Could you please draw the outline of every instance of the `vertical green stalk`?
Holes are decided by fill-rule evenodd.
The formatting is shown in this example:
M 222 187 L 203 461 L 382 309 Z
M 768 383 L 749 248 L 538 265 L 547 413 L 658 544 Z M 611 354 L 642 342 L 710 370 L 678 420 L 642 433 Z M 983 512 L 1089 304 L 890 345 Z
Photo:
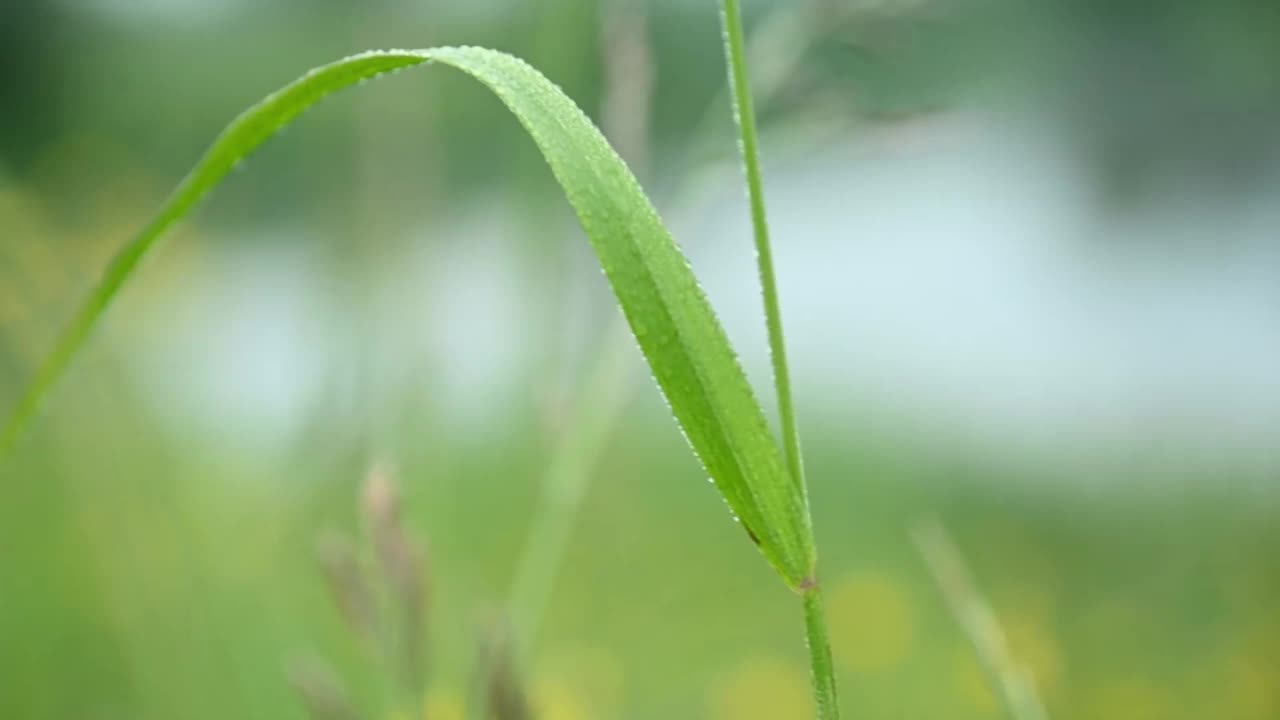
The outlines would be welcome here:
M 839 712 L 834 671 L 828 638 L 828 634 L 822 597 L 816 587 L 803 595 L 804 611 L 817 717 L 825 719 L 834 719 L 839 717 Z
M 809 512 L 799 437 L 795 414 L 764 198 L 754 109 L 747 70 L 744 34 L 738 0 L 721 0 L 720 7 L 734 118 L 739 131 L 741 153 L 747 185 L 778 406 L 785 459 L 790 473 L 805 500 L 805 513 Z M 802 590 L 814 698 L 818 720 L 838 720 L 839 710 L 831 654 L 820 589 L 815 574 Z
M 763 192 L 754 106 L 747 73 L 745 43 L 738 0 L 721 0 L 721 12 L 734 118 L 739 130 L 741 154 L 748 191 L 759 273 L 762 291 L 786 462 L 793 479 L 804 488 L 804 479 L 799 438 L 794 410 L 775 274 Z

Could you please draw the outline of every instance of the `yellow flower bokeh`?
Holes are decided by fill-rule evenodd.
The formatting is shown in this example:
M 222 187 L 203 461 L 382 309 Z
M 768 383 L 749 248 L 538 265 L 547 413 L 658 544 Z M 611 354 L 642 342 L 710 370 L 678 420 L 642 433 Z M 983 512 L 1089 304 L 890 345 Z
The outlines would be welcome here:
M 843 668 L 855 672 L 868 672 L 894 669 L 910 656 L 915 641 L 916 621 L 909 593 L 899 582 L 885 574 L 866 571 L 845 577 L 830 588 L 827 600 L 835 662 Z
M 715 682 L 710 691 L 711 717 L 715 720 L 776 720 L 780 718 L 796 718 L 813 717 L 813 706 L 807 670 L 775 657 L 759 656 L 744 661 Z

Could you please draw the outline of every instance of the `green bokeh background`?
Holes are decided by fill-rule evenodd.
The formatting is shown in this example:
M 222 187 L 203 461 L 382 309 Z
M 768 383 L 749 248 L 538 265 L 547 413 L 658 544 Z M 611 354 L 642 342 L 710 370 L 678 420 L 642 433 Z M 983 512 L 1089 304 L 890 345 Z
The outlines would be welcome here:
M 15 457 L 0 467 L 0 718 L 301 718 L 284 669 L 296 657 L 323 657 L 369 708 L 383 683 L 331 605 L 315 561 L 315 540 L 327 530 L 358 535 L 357 490 L 371 462 L 390 459 L 403 490 L 406 524 L 430 548 L 430 689 L 415 714 L 434 720 L 460 719 L 480 631 L 502 604 L 538 503 L 538 488 L 565 428 L 549 418 L 580 393 L 588 364 L 568 345 L 603 346 L 615 314 L 594 284 L 587 311 L 567 312 L 552 290 L 582 268 L 584 248 L 535 150 L 493 100 L 460 78 L 423 72 L 394 78 L 327 101 L 235 175 L 150 265 L 70 374 Z M 910 527 L 933 514 L 945 519 L 1007 631 L 1012 651 L 1031 667 L 1055 719 L 1280 718 L 1280 508 L 1271 451 L 1170 467 L 1168 447 L 1131 448 L 1089 473 L 1012 449 L 1003 455 L 885 430 L 875 413 L 837 423 L 800 407 L 843 703 L 849 718 L 990 718 L 1001 712 L 909 540 Z M 598 118 L 607 88 L 601 28 L 614 8 L 580 0 L 450 3 L 304 1 L 103 3 L 33 2 L 0 9 L 0 408 L 12 405 L 41 352 L 104 263 L 229 117 L 307 67 L 365 48 L 465 43 L 494 46 L 526 57 Z M 1195 177 L 1206 195 L 1264 184 L 1276 144 L 1280 18 L 1272 2 L 1223 3 L 1055 3 L 1033 10 L 996 3 L 748 3 L 752 29 L 782 11 L 830 13 L 764 109 L 766 142 L 822 142 L 823 133 L 909 121 L 974 97 L 998 97 L 1068 118 L 1105 201 L 1121 208 L 1158 196 L 1168 178 Z M 733 525 L 639 366 L 630 367 L 628 399 L 595 467 L 541 630 L 522 671 L 544 718 L 803 718 L 809 704 L 799 608 Z M 325 324 L 313 352 L 365 363 L 331 385 L 289 430 L 260 445 L 158 412 L 154 401 L 185 374 L 141 359 L 135 339 L 184 322 L 173 302 L 227 246 L 307 243 L 311 272 L 351 314 Z M 373 300 L 385 272 L 477 198 L 498 198 L 521 231 L 500 247 L 536 276 L 534 310 L 546 339 L 530 350 L 510 394 L 479 423 L 458 423 L 430 366 L 390 384 L 378 375 L 390 352 L 378 333 L 416 333 L 418 314 L 467 316 L 469 307 L 405 308 L 388 320 Z M 641 3 L 656 81 L 644 173 L 660 208 L 674 205 L 686 177 L 733 154 L 713 3 Z M 1114 70 L 1138 47 L 1155 77 L 1187 77 L 1176 92 L 1135 95 Z M 822 392 L 797 378 L 802 397 Z M 431 217 L 420 236 L 403 229 Z M 1231 131 L 1203 134 L 1206 121 Z

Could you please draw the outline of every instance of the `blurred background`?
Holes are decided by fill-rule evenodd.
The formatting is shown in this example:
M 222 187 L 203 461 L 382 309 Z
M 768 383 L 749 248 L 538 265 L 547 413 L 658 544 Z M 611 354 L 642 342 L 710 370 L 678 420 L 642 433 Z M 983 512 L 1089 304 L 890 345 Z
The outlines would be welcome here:
M 304 718 L 288 668 L 324 664 L 368 717 L 464 718 L 482 635 L 504 614 L 548 507 L 565 540 L 562 562 L 552 563 L 538 629 L 524 628 L 518 676 L 542 719 L 811 717 L 799 608 L 733 524 L 679 435 L 629 339 L 589 248 L 537 151 L 500 104 L 470 79 L 435 69 L 401 74 L 328 99 L 239 168 L 143 268 L 0 475 L 0 713 L 5 718 Z M 1280 38 L 1280 5 L 1271 0 L 1068 0 L 1030 4 L 1001 0 L 759 0 L 745 3 L 781 289 L 845 713 L 854 718 L 996 718 L 1002 711 L 911 541 L 911 527 L 935 515 L 948 526 L 1056 719 L 1280 718 Z M 518 53 L 563 87 L 600 125 L 638 174 L 692 260 L 767 406 L 774 406 L 748 220 L 725 89 L 716 8 L 712 0 L 422 0 L 29 0 L 0 7 L 0 408 L 11 408 L 40 357 L 102 269 L 233 115 L 312 66 L 367 48 L 478 44 Z M 382 669 L 335 610 L 315 548 L 319 537 L 361 535 L 360 485 L 375 462 L 393 468 L 405 527 L 429 554 L 425 687 L 392 713 Z

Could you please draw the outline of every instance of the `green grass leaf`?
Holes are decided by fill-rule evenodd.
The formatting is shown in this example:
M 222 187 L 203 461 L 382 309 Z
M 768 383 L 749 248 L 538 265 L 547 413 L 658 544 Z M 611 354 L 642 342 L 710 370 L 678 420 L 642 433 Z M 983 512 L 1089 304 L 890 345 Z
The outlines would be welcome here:
M 313 70 L 235 118 L 173 192 L 150 223 L 117 254 L 37 372 L 0 437 L 0 456 L 6 455 L 107 308 L 157 241 L 237 164 L 281 128 L 325 96 L 366 79 L 432 61 L 461 70 L 491 89 L 519 120 L 544 155 L 589 238 L 642 351 L 684 434 L 732 511 L 788 584 L 797 589 L 808 584 L 815 560 L 806 502 L 782 461 L 778 447 L 725 334 L 687 262 L 632 174 L 593 124 L 561 90 L 521 60 L 494 50 L 465 47 L 365 52 Z

